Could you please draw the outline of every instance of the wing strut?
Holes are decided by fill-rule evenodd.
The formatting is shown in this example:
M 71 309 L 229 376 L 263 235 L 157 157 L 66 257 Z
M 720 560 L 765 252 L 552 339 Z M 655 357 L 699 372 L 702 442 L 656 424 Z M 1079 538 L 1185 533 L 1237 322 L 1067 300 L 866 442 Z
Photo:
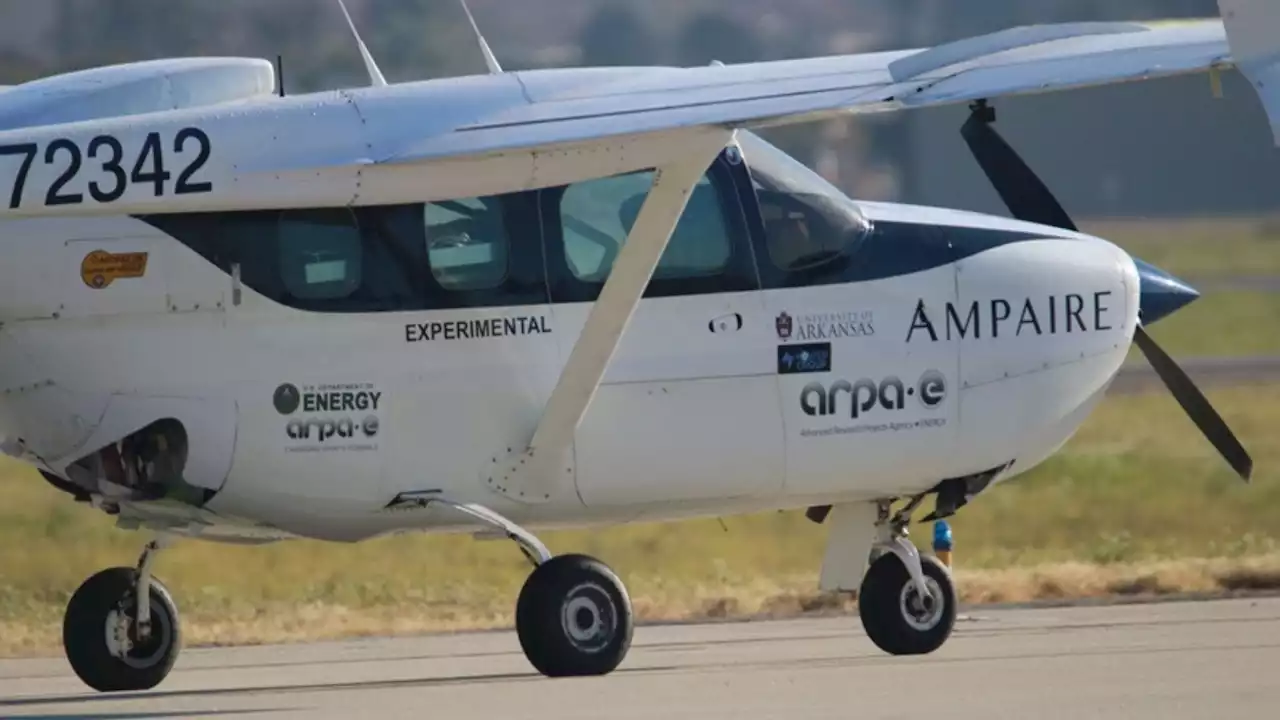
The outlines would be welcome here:
M 371 85 L 380 87 L 388 84 L 375 60 L 365 44 L 343 0 L 338 0 L 339 6 L 357 43 L 358 48 L 367 71 L 370 76 Z
M 503 70 L 488 44 L 473 16 L 466 0 L 460 0 L 463 9 L 475 35 L 490 74 L 502 74 Z
M 718 154 L 733 140 L 734 130 L 723 128 L 699 137 L 682 161 L 657 168 L 649 192 L 599 296 L 589 314 L 526 449 L 506 458 L 500 458 L 487 480 L 491 488 L 521 502 L 546 502 L 568 474 L 555 468 L 571 444 L 575 432 L 596 391 L 694 189 Z

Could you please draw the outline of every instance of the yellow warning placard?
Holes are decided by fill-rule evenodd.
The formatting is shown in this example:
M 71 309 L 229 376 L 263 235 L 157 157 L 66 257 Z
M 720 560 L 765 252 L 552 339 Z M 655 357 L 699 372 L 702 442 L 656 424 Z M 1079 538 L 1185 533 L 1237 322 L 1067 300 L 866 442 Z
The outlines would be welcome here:
M 95 250 L 84 257 L 81 266 L 82 279 L 89 288 L 102 289 L 110 285 L 117 279 L 141 277 L 145 275 L 148 261 L 148 252 L 124 253 L 112 253 L 102 250 Z

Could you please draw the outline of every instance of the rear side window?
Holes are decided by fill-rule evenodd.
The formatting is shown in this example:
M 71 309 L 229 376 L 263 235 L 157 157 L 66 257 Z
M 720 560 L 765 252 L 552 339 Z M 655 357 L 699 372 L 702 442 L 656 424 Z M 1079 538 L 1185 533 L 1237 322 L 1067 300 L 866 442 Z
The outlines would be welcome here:
M 315 210 L 290 210 L 280 213 L 277 234 L 282 280 L 288 292 L 296 298 L 304 300 L 330 300 L 349 297 L 360 288 L 363 272 L 361 231 L 355 215 L 348 208 Z

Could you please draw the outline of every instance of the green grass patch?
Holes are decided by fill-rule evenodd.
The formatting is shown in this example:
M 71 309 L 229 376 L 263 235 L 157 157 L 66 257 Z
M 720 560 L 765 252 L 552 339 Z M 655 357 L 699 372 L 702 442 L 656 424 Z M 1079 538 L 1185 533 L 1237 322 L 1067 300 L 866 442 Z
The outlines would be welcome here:
M 1257 218 L 1215 218 L 1155 221 L 1143 219 L 1080 222 L 1081 230 L 1112 241 L 1137 257 L 1179 276 L 1205 278 L 1240 276 L 1280 276 L 1280 222 L 1271 218 Z
M 1227 291 L 1223 292 L 1207 292 L 1199 299 L 1149 328 L 1150 334 L 1175 358 L 1198 356 L 1240 356 L 1280 354 L 1280 292 Z M 1135 348 L 1131 352 L 1131 358 L 1141 360 L 1141 352 Z

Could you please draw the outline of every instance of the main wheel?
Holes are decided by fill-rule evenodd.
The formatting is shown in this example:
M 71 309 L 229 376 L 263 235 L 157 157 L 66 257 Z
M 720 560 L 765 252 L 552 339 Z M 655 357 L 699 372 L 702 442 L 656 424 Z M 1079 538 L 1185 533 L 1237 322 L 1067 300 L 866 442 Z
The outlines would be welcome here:
M 921 562 L 930 598 L 921 597 L 906 567 L 896 554 L 888 551 L 874 560 L 862 582 L 858 596 L 859 613 L 862 624 L 870 639 L 883 651 L 896 655 L 928 654 L 940 648 L 952 633 L 956 618 L 956 603 L 954 587 L 949 569 L 932 556 L 921 556 Z
M 634 625 L 631 601 L 622 583 L 609 567 L 594 558 L 581 555 L 565 555 L 555 557 L 535 568 L 526 581 L 519 596 L 516 612 L 516 628 L 520 643 L 528 660 L 542 674 L 551 677 L 604 675 L 614 670 L 625 657 L 630 647 Z
M 104 570 L 86 580 L 70 599 L 64 618 L 63 639 L 66 656 L 74 671 L 87 685 L 101 692 L 137 691 L 151 689 L 160 683 L 170 672 L 179 654 L 181 639 L 178 612 L 166 588 L 153 578 L 150 583 L 150 634 L 140 641 L 137 630 L 137 603 L 135 597 L 135 568 L 119 567 Z

